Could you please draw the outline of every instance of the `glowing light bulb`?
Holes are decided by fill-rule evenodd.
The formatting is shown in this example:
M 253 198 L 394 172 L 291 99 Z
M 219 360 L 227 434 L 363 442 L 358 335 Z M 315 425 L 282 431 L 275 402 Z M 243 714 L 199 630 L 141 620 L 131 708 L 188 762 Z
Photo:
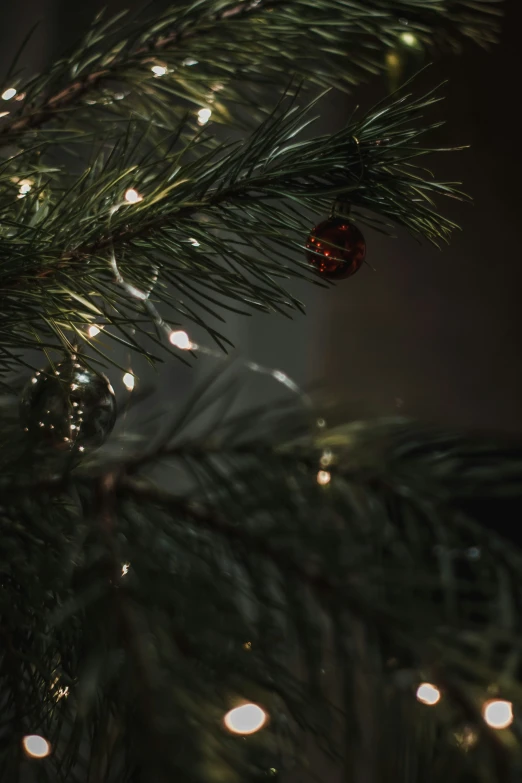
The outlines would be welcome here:
M 2 93 L 1 98 L 6 101 L 11 99 L 17 94 L 17 90 L 14 88 L 8 88 Z
M 134 388 L 135 383 L 135 379 L 133 374 L 129 372 L 128 372 L 123 375 L 123 383 L 128 391 L 132 391 Z
M 320 459 L 320 463 L 322 467 L 326 467 L 331 464 L 333 457 L 333 455 L 331 449 L 327 448 L 325 448 L 322 454 Z
M 189 350 L 192 348 L 192 344 L 186 332 L 184 331 L 172 331 L 169 336 L 169 340 L 172 345 L 183 350 Z
M 163 66 L 159 65 L 154 65 L 151 69 L 153 73 L 157 76 L 162 76 L 166 74 L 167 72 L 167 68 Z
M 95 325 L 91 325 L 88 329 L 88 336 L 92 338 L 96 336 L 101 331 L 99 327 Z
M 403 32 L 400 36 L 401 41 L 408 46 L 414 46 L 419 42 L 415 35 L 410 32 Z
M 144 199 L 135 189 L 131 188 L 126 191 L 125 196 L 125 200 L 129 203 L 136 203 Z
M 441 695 L 440 691 L 435 685 L 428 683 L 422 683 L 418 688 L 416 694 L 417 700 L 422 703 L 431 706 L 435 705 L 440 701 Z
M 209 108 L 203 108 L 198 111 L 198 122 L 201 126 L 202 125 L 207 123 L 211 116 L 212 112 Z
M 56 695 L 55 697 L 58 702 L 61 698 L 66 698 L 69 694 L 69 688 L 70 687 L 67 686 L 63 687 L 59 687 L 57 691 L 56 690 Z
M 18 198 L 24 198 L 26 194 L 30 192 L 32 188 L 32 181 L 27 179 L 23 179 L 18 183 L 19 187 Z
M 125 576 L 128 572 L 130 567 L 130 563 L 126 563 L 122 565 L 122 576 Z
M 194 246 L 197 247 L 201 246 L 200 245 L 199 241 L 197 241 L 197 239 L 191 237 L 188 241 Z
M 331 479 L 331 475 L 329 471 L 320 470 L 317 474 L 317 482 L 319 485 L 324 486 L 330 483 Z
M 486 702 L 483 708 L 483 714 L 485 722 L 492 728 L 497 729 L 504 729 L 511 725 L 514 718 L 513 714 L 512 703 L 508 701 L 495 699 Z
M 263 709 L 257 705 L 252 703 L 248 703 L 235 708 L 229 711 L 224 718 L 224 723 L 228 730 L 234 733 L 245 735 L 253 734 L 262 728 L 265 724 L 267 719 L 267 715 Z
M 33 758 L 44 758 L 49 755 L 51 750 L 50 745 L 41 735 L 26 735 L 23 739 L 23 746 L 27 755 Z

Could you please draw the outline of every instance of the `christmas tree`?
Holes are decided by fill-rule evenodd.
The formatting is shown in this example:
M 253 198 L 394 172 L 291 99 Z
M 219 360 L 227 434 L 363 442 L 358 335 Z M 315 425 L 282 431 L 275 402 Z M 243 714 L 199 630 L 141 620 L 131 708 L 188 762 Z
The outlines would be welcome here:
M 28 77 L 24 65 L 25 40 L 0 89 L 0 323 L 1 420 L 0 529 L 0 781 L 91 783 L 234 783 L 264 780 L 369 783 L 520 781 L 520 617 L 522 552 L 493 529 L 522 496 L 522 453 L 517 442 L 444 432 L 402 418 L 344 422 L 320 395 L 302 389 L 285 372 L 241 357 L 228 363 L 227 314 L 292 314 L 304 308 L 291 289 L 297 279 L 327 287 L 361 272 L 373 231 L 391 233 L 398 226 L 435 245 L 445 244 L 454 228 L 449 199 L 467 198 L 456 185 L 435 179 L 425 165 L 440 153 L 438 107 L 444 88 L 421 94 L 408 72 L 419 67 L 418 51 L 454 57 L 466 41 L 485 47 L 496 41 L 500 20 L 496 0 L 201 0 L 160 11 L 97 17 L 82 41 L 43 73 Z M 216 369 L 180 408 L 162 410 L 134 366 L 210 360 Z M 314 127 L 327 89 L 345 90 L 387 72 L 395 92 L 367 113 L 357 112 L 333 134 L 319 135 Z M 235 404 L 246 379 L 268 379 L 279 392 L 278 401 L 246 409 Z M 108 378 L 122 377 L 128 393 L 116 396 Z

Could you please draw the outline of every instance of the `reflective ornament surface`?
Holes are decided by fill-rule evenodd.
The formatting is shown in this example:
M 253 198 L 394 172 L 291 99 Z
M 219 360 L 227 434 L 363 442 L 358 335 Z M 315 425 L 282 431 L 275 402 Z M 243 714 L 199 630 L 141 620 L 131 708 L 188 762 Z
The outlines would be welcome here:
M 105 376 L 86 367 L 77 356 L 35 373 L 22 392 L 20 407 L 22 425 L 31 438 L 39 443 L 63 449 L 77 447 L 82 450 L 99 446 L 104 442 L 114 427 L 117 415 L 116 398 L 110 382 Z
M 361 266 L 366 256 L 366 243 L 360 230 L 345 217 L 338 216 L 331 217 L 317 225 L 309 235 L 306 245 L 306 260 L 315 267 L 323 277 L 333 280 L 344 279 L 354 274 Z

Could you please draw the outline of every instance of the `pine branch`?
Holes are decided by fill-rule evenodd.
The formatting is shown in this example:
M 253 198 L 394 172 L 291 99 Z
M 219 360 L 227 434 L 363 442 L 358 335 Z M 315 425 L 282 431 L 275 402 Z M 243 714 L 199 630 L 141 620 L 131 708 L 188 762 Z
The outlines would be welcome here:
M 77 50 L 54 65 L 49 73 L 35 78 L 24 85 L 25 101 L 22 107 L 13 111 L 0 128 L 0 144 L 11 144 L 26 133 L 36 131 L 52 120 L 68 121 L 78 108 L 85 109 L 86 98 L 120 115 L 143 110 L 145 114 L 168 117 L 162 102 L 171 95 L 192 105 L 207 106 L 209 85 L 217 78 L 230 85 L 229 102 L 244 101 L 246 96 L 233 84 L 242 81 L 281 85 L 281 75 L 289 70 L 317 85 L 338 87 L 359 82 L 365 74 L 379 71 L 384 64 L 377 54 L 379 49 L 393 45 L 402 31 L 407 30 L 428 44 L 442 41 L 456 48 L 461 37 L 470 38 L 483 46 L 496 40 L 497 0 L 422 0 L 373 0 L 365 3 L 328 0 L 312 3 L 307 0 L 254 0 L 240 3 L 206 0 L 171 10 L 158 19 L 122 25 L 122 14 L 107 22 L 100 17 Z M 114 103 L 114 84 L 140 89 L 144 95 L 132 94 L 128 109 L 126 100 Z M 150 76 L 150 67 L 159 61 L 171 70 L 171 74 L 156 80 Z M 225 116 L 226 108 L 217 102 L 215 117 Z M 187 59 L 198 67 L 182 67 Z M 90 121 L 96 122 L 96 114 L 90 109 Z M 251 108 L 257 101 L 250 99 Z
M 241 312 L 249 308 L 286 313 L 302 306 L 279 284 L 280 279 L 297 276 L 313 279 L 304 261 L 297 259 L 310 228 L 309 213 L 319 216 L 330 210 L 333 200 L 346 199 L 354 206 L 354 217 L 386 229 L 380 218 L 388 218 L 435 243 L 446 240 L 455 224 L 438 214 L 431 200 L 435 196 L 463 197 L 453 185 L 436 181 L 416 165 L 417 159 L 436 151 L 419 145 L 419 136 L 438 126 L 424 123 L 423 113 L 439 100 L 434 93 L 418 100 L 405 93 L 329 137 L 302 138 L 313 117 L 314 103 L 301 110 L 290 97 L 244 142 L 206 146 L 204 135 L 196 148 L 191 144 L 164 155 L 162 147 L 136 159 L 133 135 L 106 159 L 102 157 L 62 194 L 52 192 L 37 225 L 19 227 L 11 240 L 6 239 L 0 251 L 6 259 L 0 279 L 5 349 L 18 344 L 22 335 L 29 346 L 35 341 L 27 332 L 28 323 L 44 341 L 66 328 L 81 334 L 85 323 L 97 319 L 116 327 L 123 339 L 139 350 L 126 325 L 143 317 L 141 302 L 135 302 L 111 277 L 110 256 L 114 251 L 122 276 L 143 291 L 149 289 L 153 269 L 160 270 L 160 280 L 182 291 L 195 305 L 196 311 L 175 300 L 172 290 L 156 286 L 157 295 L 175 312 L 180 324 L 192 319 L 204 326 L 220 343 L 223 338 L 197 311 L 203 307 L 213 317 L 220 317 L 214 305 Z M 131 185 L 145 197 L 133 206 L 121 202 L 122 193 Z M 24 199 L 18 210 L 30 209 L 29 199 Z M 39 193 L 31 197 L 38 204 Z
M 153 720 L 148 725 L 167 774 L 178 774 L 198 783 L 206 779 L 193 760 L 206 752 L 194 740 L 195 725 L 220 748 L 220 758 L 237 767 L 239 747 L 218 728 L 228 692 L 262 703 L 276 719 L 280 708 L 311 734 L 335 744 L 337 721 L 348 726 L 347 771 L 359 783 L 359 707 L 347 686 L 340 712 L 332 705 L 321 668 L 366 681 L 368 719 L 375 723 L 375 775 L 394 769 L 398 761 L 387 747 L 400 704 L 411 704 L 419 677 L 431 678 L 442 687 L 446 708 L 436 714 L 439 755 L 452 758 L 454 779 L 465 769 L 466 755 L 451 749 L 453 734 L 463 721 L 484 736 L 475 753 L 492 781 L 518 771 L 521 756 L 515 735 L 509 748 L 483 726 L 479 706 L 492 682 L 501 682 L 503 696 L 517 702 L 522 695 L 517 674 L 522 646 L 518 626 L 506 624 L 505 602 L 519 601 L 520 552 L 462 513 L 463 500 L 492 498 L 501 510 L 504 497 L 521 498 L 521 452 L 518 444 L 501 444 L 425 431 L 403 421 L 356 425 L 314 437 L 283 415 L 220 417 L 208 434 L 192 435 L 194 420 L 216 401 L 216 388 L 201 399 L 176 423 L 162 429 L 163 439 L 156 444 L 156 464 L 168 462 L 178 480 L 168 492 L 145 478 L 155 460 L 141 461 L 141 444 L 116 458 L 96 454 L 58 482 L 56 469 L 47 487 L 34 475 L 32 488 L 11 480 L 1 519 L 3 541 L 12 544 L 15 533 L 27 527 L 23 564 L 59 598 L 54 612 L 41 614 L 49 639 L 81 615 L 84 634 L 75 642 L 85 654 L 101 661 L 95 687 L 100 694 L 113 649 L 118 601 L 130 607 L 142 642 L 138 657 L 151 715 L 171 715 L 178 747 L 191 747 L 189 755 L 170 755 Z M 76 518 L 55 520 L 56 501 L 70 486 L 83 502 L 83 534 Z M 135 723 L 128 710 L 137 693 L 131 679 L 126 688 L 108 689 L 114 714 Z M 422 754 L 413 728 L 432 718 L 420 709 L 405 711 L 400 728 L 411 744 L 409 753 Z M 83 718 L 93 731 L 106 712 L 100 703 L 82 703 Z M 317 466 L 329 443 L 331 484 L 321 488 L 316 481 Z M 142 764 L 143 737 L 126 751 L 128 765 Z M 338 635 L 339 664 L 331 659 L 329 628 Z M 129 628 L 124 657 L 132 666 L 134 630 Z M 87 671 L 71 669 L 70 673 L 78 694 Z M 42 566 L 33 572 L 32 548 L 38 547 Z M 62 567 L 52 571 L 43 566 L 50 554 Z M 73 762 L 79 752 L 72 746 L 59 751 Z M 397 659 L 396 668 L 380 668 L 380 659 Z M 19 578 L 21 564 L 11 557 L 13 577 Z M 121 562 L 130 563 L 128 575 L 116 573 Z M 243 779 L 254 780 L 256 772 L 247 765 Z M 466 557 L 471 546 L 481 553 L 477 560 Z M 106 487 L 100 516 L 99 482 Z M 76 576 L 64 580 L 64 563 Z M 363 633 L 355 648 L 354 626 Z M 128 780 L 116 767 L 114 780 Z M 22 506 L 35 512 L 21 518 Z M 74 540 L 82 542 L 73 559 Z M 131 676 L 125 666 L 118 676 Z M 250 639 L 252 650 L 242 647 Z

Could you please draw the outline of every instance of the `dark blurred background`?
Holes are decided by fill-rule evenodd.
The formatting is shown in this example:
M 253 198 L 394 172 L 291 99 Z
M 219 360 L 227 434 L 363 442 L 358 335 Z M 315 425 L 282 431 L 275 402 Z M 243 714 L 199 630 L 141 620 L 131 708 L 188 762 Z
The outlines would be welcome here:
M 439 145 L 471 144 L 470 150 L 448 154 L 435 160 L 435 172 L 441 179 L 463 181 L 465 190 L 473 196 L 474 206 L 448 201 L 442 208 L 463 227 L 455 234 L 449 247 L 439 251 L 402 233 L 392 240 L 366 229 L 369 266 L 331 290 L 295 284 L 291 287 L 307 305 L 308 315 L 290 322 L 277 316 L 256 316 L 247 320 L 231 315 L 227 331 L 243 358 L 283 370 L 304 387 L 319 382 L 343 405 L 347 416 L 409 414 L 440 424 L 478 429 L 522 432 L 522 380 L 520 350 L 522 345 L 520 196 L 522 165 L 519 122 L 520 37 L 522 28 L 522 9 L 519 0 L 506 0 L 501 43 L 488 53 L 468 45 L 461 56 L 434 57 L 434 65 L 418 78 L 417 91 L 449 79 L 439 113 L 448 123 L 437 135 Z M 29 27 L 39 18 L 42 22 L 25 55 L 30 72 L 43 67 L 73 43 L 99 8 L 106 4 L 111 11 L 140 5 L 132 0 L 84 0 L 80 4 L 65 0 L 3 0 L 1 11 L 0 74 L 4 72 Z M 327 97 L 317 132 L 334 130 L 345 121 L 357 104 L 366 109 L 388 91 L 384 76 L 361 86 L 350 96 L 332 93 Z M 200 358 L 195 369 L 186 369 L 173 359 L 158 374 L 162 398 L 173 403 L 190 392 L 196 380 L 211 370 L 212 359 Z M 256 376 L 251 393 L 256 398 L 271 394 L 270 382 Z M 161 1 L 150 4 L 159 10 L 170 3 Z

